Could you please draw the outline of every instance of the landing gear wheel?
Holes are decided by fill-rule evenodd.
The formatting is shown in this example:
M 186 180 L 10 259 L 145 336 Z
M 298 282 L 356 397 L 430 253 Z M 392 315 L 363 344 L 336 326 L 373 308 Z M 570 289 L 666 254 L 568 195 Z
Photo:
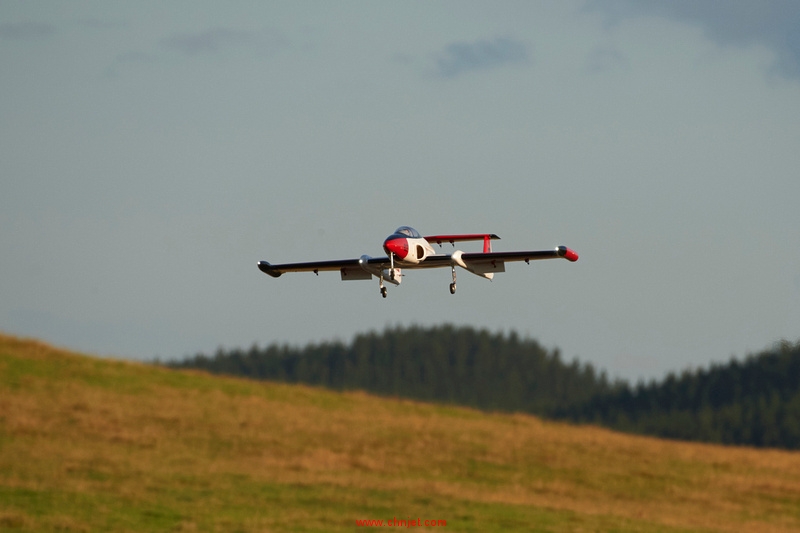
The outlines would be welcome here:
M 450 286 L 450 292 L 451 294 L 455 294 L 456 290 L 456 283 L 451 283 Z
M 385 287 L 381 287 L 380 290 L 382 297 L 385 298 L 387 297 L 387 288 Z

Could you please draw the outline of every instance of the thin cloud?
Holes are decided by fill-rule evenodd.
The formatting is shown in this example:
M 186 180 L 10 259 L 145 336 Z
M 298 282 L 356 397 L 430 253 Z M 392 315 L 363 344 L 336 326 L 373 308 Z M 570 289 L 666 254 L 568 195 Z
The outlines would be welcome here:
M 176 50 L 188 55 L 196 55 L 214 53 L 227 46 L 245 44 L 253 41 L 254 36 L 254 32 L 217 27 L 204 30 L 200 32 L 177 34 L 162 40 L 161 43 L 164 47 Z
M 108 30 L 125 29 L 131 27 L 128 22 L 95 18 L 87 18 L 79 21 L 80 24 L 87 28 L 99 30 Z
M 457 42 L 447 45 L 444 51 L 436 61 L 436 72 L 440 77 L 453 78 L 469 71 L 490 69 L 512 64 L 527 63 L 529 56 L 526 45 L 511 38 L 497 38 L 491 41 L 483 40 L 471 42 Z
M 29 22 L 23 22 L 21 23 L 4 23 L 0 24 L 0 38 L 10 40 L 28 41 L 45 39 L 56 33 L 56 28 L 48 24 Z
M 701 26 L 710 38 L 721 44 L 742 46 L 756 44 L 768 46 L 777 53 L 776 67 L 784 76 L 800 79 L 800 3 L 795 0 L 762 0 L 757 2 L 750 0 L 672 0 L 668 1 L 654 0 L 588 0 L 587 9 L 604 13 L 612 24 L 625 19 L 643 16 L 661 16 Z
M 284 39 L 278 35 L 264 30 L 260 31 L 242 30 L 218 27 L 197 32 L 176 34 L 161 40 L 162 47 L 180 52 L 189 56 L 212 54 L 224 49 L 245 46 L 271 51 L 280 46 L 284 43 Z
M 115 59 L 117 63 L 126 64 L 137 64 L 152 63 L 156 61 L 156 57 L 152 54 L 139 51 L 129 51 L 117 55 Z
M 588 72 L 595 74 L 614 70 L 625 69 L 628 67 L 628 61 L 624 54 L 615 48 L 603 46 L 598 46 L 591 51 L 586 60 L 585 66 Z

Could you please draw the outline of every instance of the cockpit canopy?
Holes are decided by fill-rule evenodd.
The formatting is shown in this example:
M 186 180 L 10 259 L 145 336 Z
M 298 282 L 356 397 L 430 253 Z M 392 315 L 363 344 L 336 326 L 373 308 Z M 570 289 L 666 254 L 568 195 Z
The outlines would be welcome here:
M 410 238 L 420 238 L 421 236 L 415 229 L 408 226 L 401 226 L 393 233 L 400 234 Z

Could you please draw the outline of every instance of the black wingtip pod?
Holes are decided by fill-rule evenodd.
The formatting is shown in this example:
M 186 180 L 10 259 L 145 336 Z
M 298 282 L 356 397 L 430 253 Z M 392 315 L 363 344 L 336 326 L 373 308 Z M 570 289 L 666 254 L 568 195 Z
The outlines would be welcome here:
M 265 261 L 260 261 L 258 264 L 258 268 L 263 272 L 271 276 L 272 277 L 277 278 L 281 276 L 282 272 L 276 269 L 269 263 Z

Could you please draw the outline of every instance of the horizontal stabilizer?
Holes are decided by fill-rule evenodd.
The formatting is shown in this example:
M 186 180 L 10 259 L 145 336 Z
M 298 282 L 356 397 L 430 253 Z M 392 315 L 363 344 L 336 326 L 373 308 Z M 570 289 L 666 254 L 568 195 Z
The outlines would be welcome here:
M 437 235 L 423 237 L 430 243 L 435 243 L 441 246 L 444 241 L 454 245 L 455 242 L 476 241 L 483 241 L 484 244 L 483 249 L 484 253 L 492 251 L 490 240 L 498 240 L 501 238 L 495 234 L 455 234 L 453 235 Z
M 495 234 L 460 234 L 456 235 L 437 235 L 424 237 L 428 242 L 432 243 L 441 244 L 445 242 L 453 243 L 457 242 L 474 241 L 482 241 L 486 239 L 491 240 L 498 240 L 501 238 Z

